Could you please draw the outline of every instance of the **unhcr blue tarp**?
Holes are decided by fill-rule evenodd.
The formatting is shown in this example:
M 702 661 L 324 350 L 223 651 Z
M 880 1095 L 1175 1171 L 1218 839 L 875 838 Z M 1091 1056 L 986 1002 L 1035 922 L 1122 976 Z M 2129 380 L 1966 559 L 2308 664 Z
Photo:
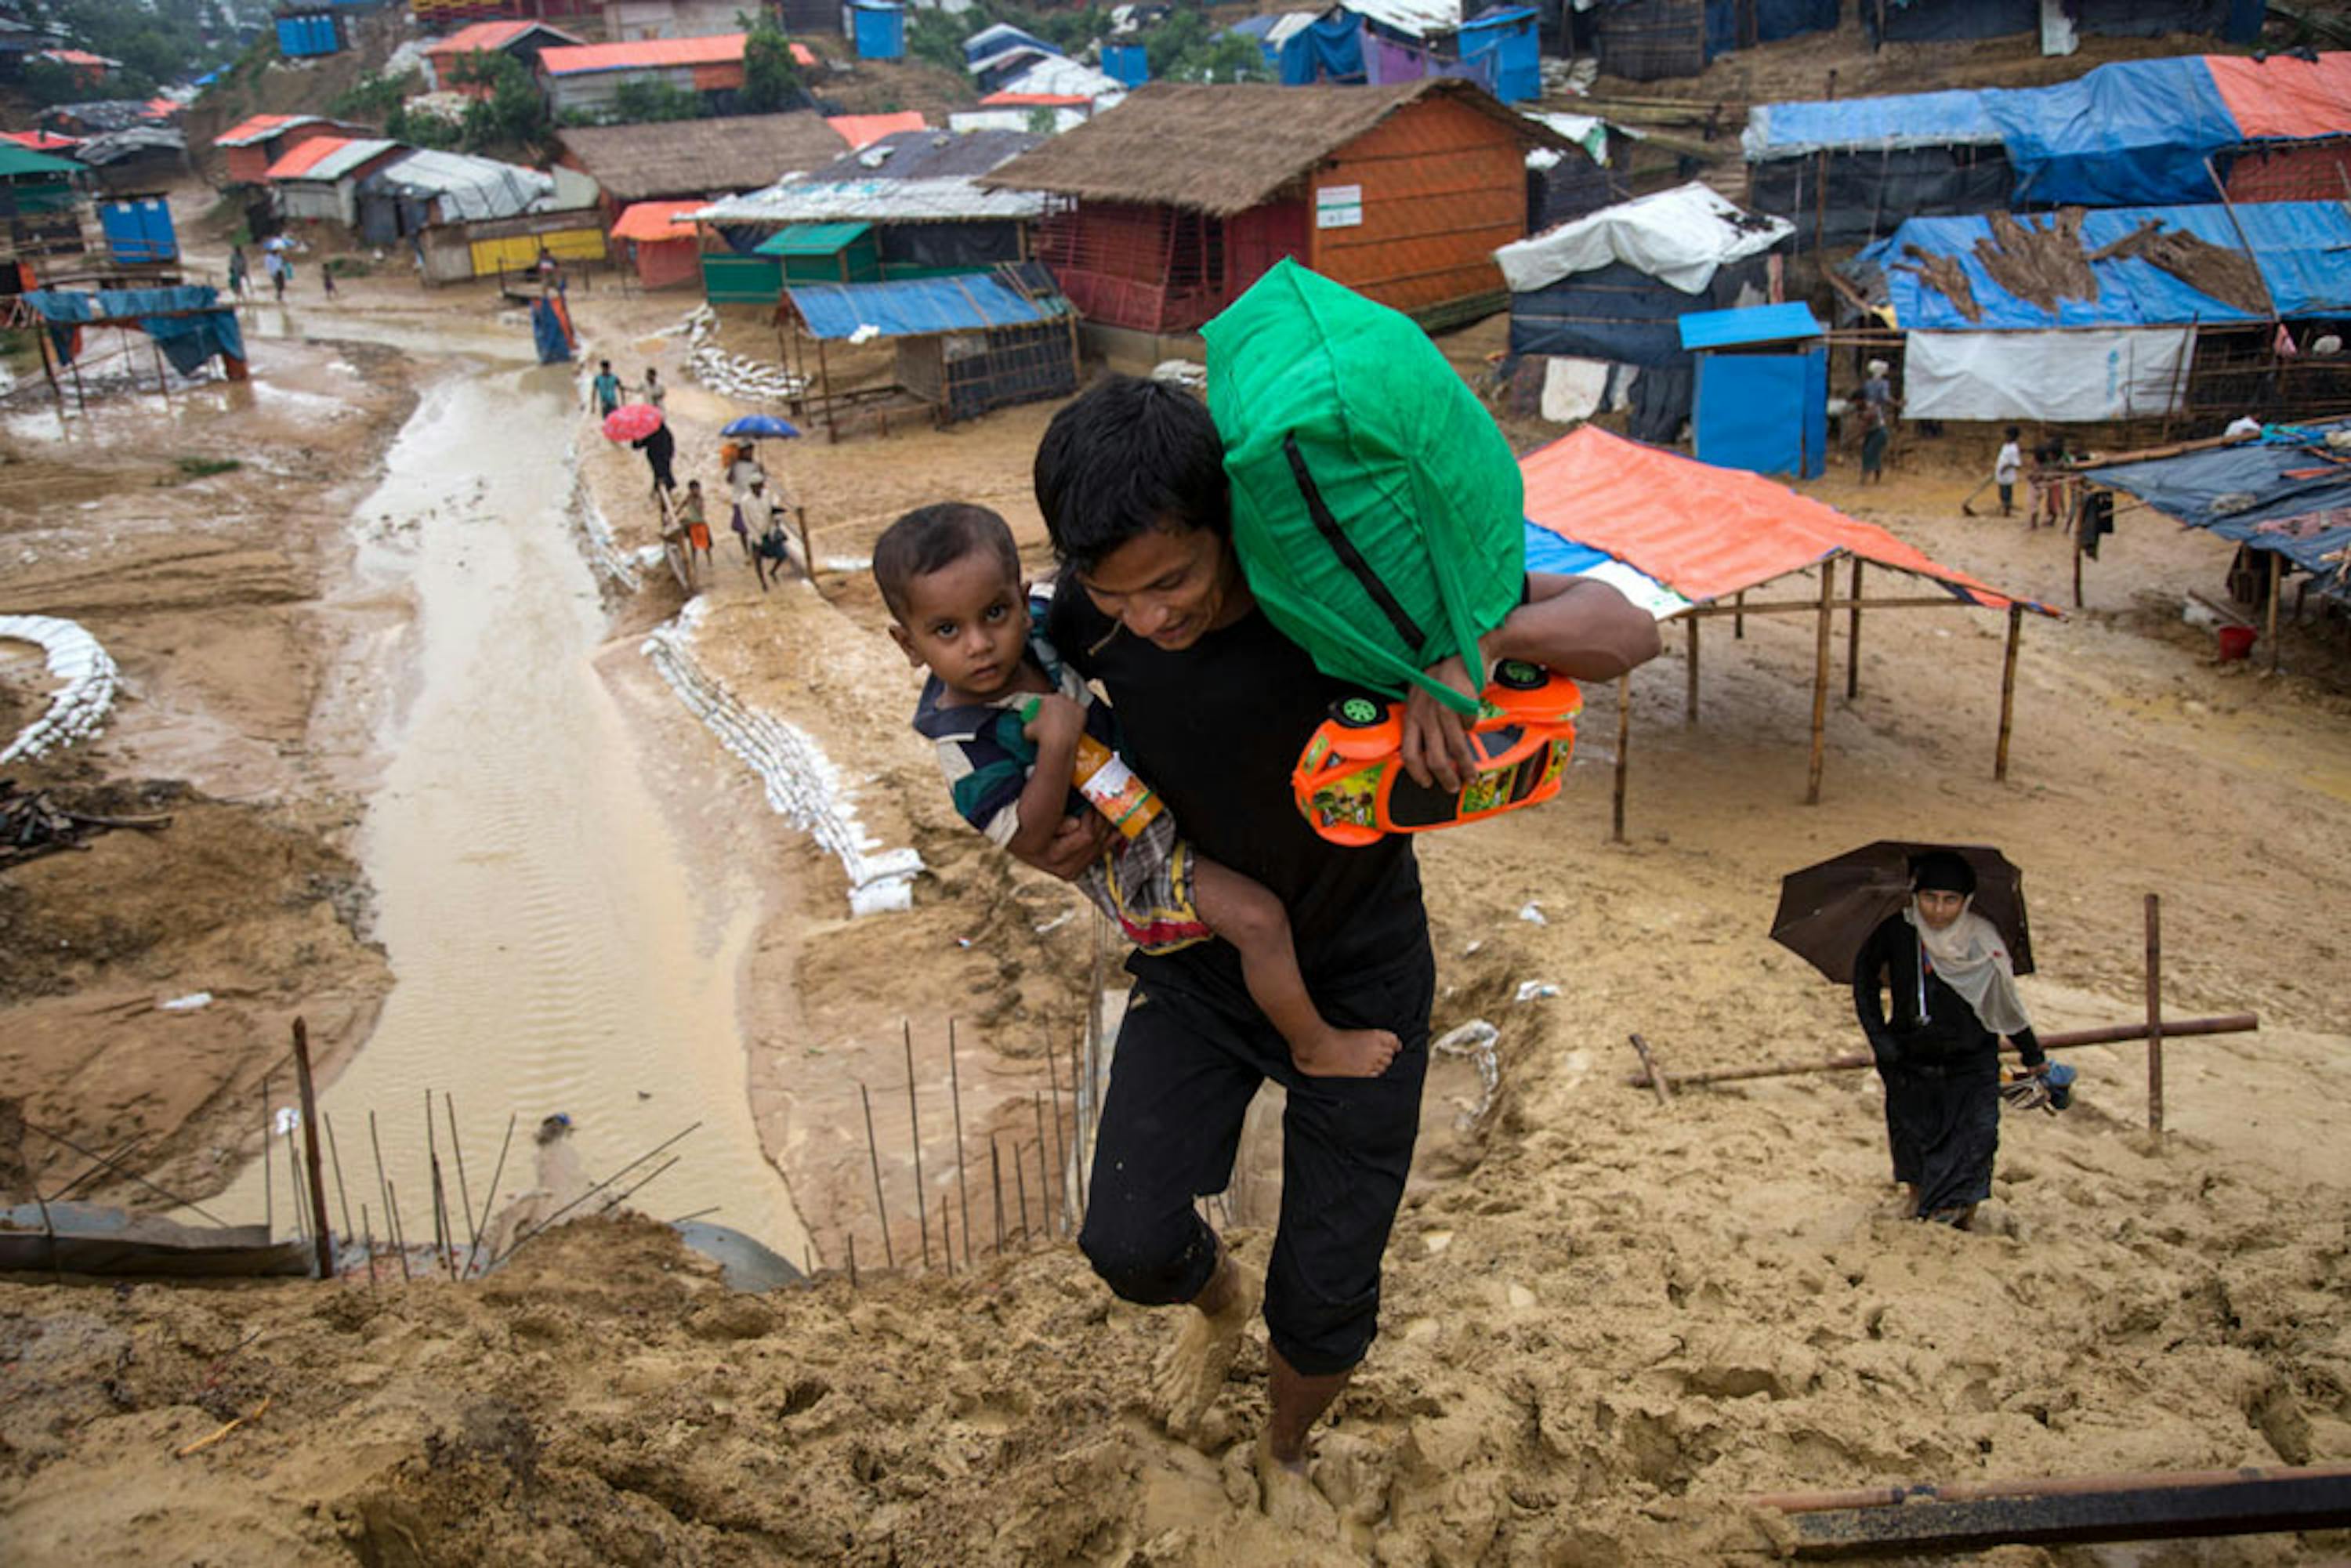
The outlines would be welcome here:
M 50 289 L 35 290 L 23 297 L 51 326 L 52 340 L 63 358 L 70 363 L 74 326 L 131 319 L 152 339 L 176 371 L 189 376 L 215 353 L 240 360 L 246 358 L 240 328 L 233 308 L 219 305 L 216 288 L 205 286 L 184 286 L 175 287 L 88 292 Z
M 1461 27 L 1458 35 L 1458 52 L 1464 62 L 1492 57 L 1492 91 L 1503 102 L 1520 102 L 1539 98 L 1541 90 L 1536 10 L 1531 7 L 1492 8 Z
M 1364 82 L 1365 78 L 1361 17 L 1341 7 L 1286 39 L 1280 52 L 1280 78 L 1282 85 L 1311 85 L 1319 81 Z
M 1759 105 L 1751 110 L 1741 145 L 1746 157 L 1755 162 L 1823 152 L 1924 147 L 1997 144 L 2003 139 L 2001 127 L 1985 110 L 1980 90 L 1956 90 Z
M 2351 464 L 2325 444 L 2327 431 L 2351 429 L 2351 421 L 2301 427 L 2273 427 L 2257 442 L 2092 470 L 2092 483 L 2130 493 L 2168 517 L 2257 549 L 2276 552 L 2325 581 L 2324 591 L 2341 593 L 2346 587 L 2342 553 L 2351 549 Z
M 1055 294 L 1029 299 L 988 274 L 975 274 L 862 284 L 789 283 L 784 289 L 812 336 L 827 340 L 849 339 L 868 327 L 879 338 L 912 337 L 1029 324 L 1055 319 L 1068 313 L 1068 303 Z
M 2109 63 L 2072 81 L 2041 89 L 1984 91 L 1981 96 L 1985 112 L 2000 128 L 2017 176 L 2017 203 L 2143 205 L 2203 202 L 2217 196 L 2206 160 L 2243 138 L 2200 56 Z
M 1863 250 L 1844 270 L 1893 309 L 1895 326 L 1905 330 L 1970 331 L 2100 326 L 2176 325 L 2266 319 L 2270 312 L 2226 304 L 2140 258 L 2112 258 L 2089 264 L 2099 290 L 2095 298 L 2059 298 L 2054 313 L 2011 293 L 1992 279 L 1976 247 L 1992 247 L 1990 221 L 1980 216 L 1910 219 L 1888 237 Z M 2351 315 L 2351 216 L 2341 203 L 2247 203 L 2231 213 L 2220 205 L 2119 208 L 2090 211 L 2084 217 L 2079 241 L 2085 256 L 2126 236 L 2150 220 L 2218 247 L 2244 254 L 2236 232 L 2241 225 L 2252 247 L 2252 256 L 2277 314 L 2287 319 Z M 1972 320 L 1954 299 L 1927 284 L 1906 258 L 1913 248 L 1954 261 L 1965 275 L 1980 315 Z M 2022 221 L 2043 226 L 2051 218 L 2028 214 Z

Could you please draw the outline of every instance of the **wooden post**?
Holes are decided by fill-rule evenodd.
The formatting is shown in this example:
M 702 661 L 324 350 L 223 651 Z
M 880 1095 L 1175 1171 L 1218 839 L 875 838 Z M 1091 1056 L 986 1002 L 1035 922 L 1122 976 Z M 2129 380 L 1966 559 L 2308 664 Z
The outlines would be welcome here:
M 1824 759 L 1824 740 L 1833 628 L 1834 559 L 1823 563 L 1816 631 L 1816 664 L 1812 725 L 1812 739 L 1806 804 L 1815 804 L 1819 802 Z
M 2150 893 L 2145 898 L 2148 1128 L 2159 1139 L 2164 1132 L 2164 1112 L 2162 1062 L 2163 1028 L 2160 1003 L 2160 951 L 2159 895 Z
M 926 1206 L 923 1197 L 925 1187 L 922 1165 L 918 1113 L 916 1103 L 914 1061 L 911 1046 L 911 1023 L 902 1019 L 902 1029 L 908 1081 L 909 1111 L 913 1142 L 916 1209 L 925 1266 L 926 1270 L 931 1266 L 927 1230 Z
M 1686 725 L 1693 726 L 1698 722 L 1698 709 L 1700 643 L 1699 622 L 1696 617 L 1687 618 Z
M 1049 1143 L 1049 1134 L 1045 1116 L 1043 1094 L 1032 1090 L 1036 1123 L 1040 1183 L 1040 1218 L 1049 1241 L 1054 1233 L 1053 1207 L 1054 1177 L 1046 1168 Z
M 823 338 L 816 338 L 820 367 L 819 380 L 822 412 L 827 432 L 829 444 L 838 443 L 838 432 L 834 423 L 828 367 Z
M 1858 653 L 1862 618 L 1862 587 L 1864 561 L 1857 556 L 1852 559 L 1848 598 L 1852 601 L 1849 611 L 1847 671 L 1845 696 L 1849 703 L 1858 696 Z
M 1629 722 L 1631 700 L 1629 674 L 1620 677 L 1618 685 L 1618 706 L 1617 740 L 1613 794 L 1613 822 L 1611 841 L 1620 843 L 1625 842 L 1625 820 L 1628 769 Z
M 2003 666 L 2001 709 L 1996 755 L 1995 781 L 2003 781 L 2007 779 L 2013 716 L 2015 683 L 2023 606 L 2011 602 L 2008 610 L 2008 625 Z
M 956 1134 L 956 1177 L 961 1211 L 967 1268 L 971 1264 L 971 1227 L 967 1180 L 965 1159 L 966 1150 L 960 1104 L 959 1072 L 955 1021 L 951 1017 L 948 1026 L 948 1037 L 953 1116 Z
M 2074 534 L 2074 545 L 2072 579 L 2072 603 L 2076 610 L 2084 608 L 2083 584 L 2084 579 L 2083 560 L 2084 555 L 2082 529 L 2078 522 Z
M 1743 640 L 1744 632 L 1744 620 L 1745 591 L 1740 591 L 1734 597 L 1734 612 L 1733 616 L 1734 640 Z
M 876 1207 L 877 1223 L 881 1228 L 885 1255 L 885 1265 L 894 1270 L 894 1250 L 892 1241 L 878 1160 L 878 1144 L 875 1137 L 871 1110 L 870 1094 L 865 1085 L 861 1082 L 860 1089 L 869 1145 L 869 1155 Z
M 804 505 L 795 503 L 795 509 L 805 569 L 810 581 L 813 586 L 816 565 L 813 558 Z
M 2270 570 L 2265 635 L 2268 643 L 2268 670 L 2273 674 L 2280 669 L 2279 619 L 2283 559 L 2283 551 L 2271 551 L 2270 556 Z
M 319 1278 L 329 1281 L 336 1277 L 335 1248 L 326 1207 L 314 1082 L 309 1058 L 305 1020 L 298 1015 L 293 1023 L 294 1052 L 305 1139 L 305 1157 L 311 1209 L 316 1220 L 314 1227 Z
M 1658 1066 L 1642 1035 L 1636 1032 L 1630 1035 L 1630 1040 L 1642 1063 L 1649 1082 L 1661 1106 L 1671 1106 L 1671 1092 L 1663 1070 Z

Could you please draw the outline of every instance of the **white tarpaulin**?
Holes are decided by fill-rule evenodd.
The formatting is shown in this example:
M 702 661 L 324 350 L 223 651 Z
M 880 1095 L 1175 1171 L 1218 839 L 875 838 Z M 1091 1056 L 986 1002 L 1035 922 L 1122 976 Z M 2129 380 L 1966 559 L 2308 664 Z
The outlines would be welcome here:
M 1902 413 L 1909 418 L 2077 422 L 2161 416 L 2185 382 L 2185 361 L 2192 350 L 2191 329 L 2130 329 L 1959 333 L 1910 332 L 1907 338 Z
M 1556 356 L 1548 359 L 1540 405 L 1540 415 L 1546 423 L 1567 424 L 1587 419 L 1603 406 L 1607 395 L 1611 366 L 1607 361 Z
M 1518 294 L 1538 290 L 1562 277 L 1623 262 L 1686 293 L 1706 289 L 1720 266 L 1767 251 L 1793 231 L 1793 225 L 1782 219 L 1749 214 L 1701 183 L 1692 183 L 1602 209 L 1494 252 L 1510 288 Z

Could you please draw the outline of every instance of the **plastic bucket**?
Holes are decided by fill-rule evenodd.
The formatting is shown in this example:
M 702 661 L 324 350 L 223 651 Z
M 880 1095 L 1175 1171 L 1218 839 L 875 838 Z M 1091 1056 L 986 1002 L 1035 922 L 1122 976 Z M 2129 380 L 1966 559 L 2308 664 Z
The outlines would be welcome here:
M 2242 660 L 2248 657 L 2257 639 L 2258 632 L 2250 626 L 2223 625 L 2217 628 L 2220 659 L 2224 662 Z

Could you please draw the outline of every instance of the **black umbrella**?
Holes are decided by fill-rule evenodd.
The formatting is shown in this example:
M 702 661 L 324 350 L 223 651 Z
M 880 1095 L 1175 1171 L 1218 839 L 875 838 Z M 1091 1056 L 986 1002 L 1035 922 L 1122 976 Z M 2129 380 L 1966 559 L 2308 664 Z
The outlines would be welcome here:
M 1771 934 L 1772 939 L 1804 957 L 1833 981 L 1850 984 L 1855 957 L 1876 926 L 1908 900 L 1913 858 L 1938 851 L 1956 854 L 1971 865 L 1978 882 L 1972 910 L 1986 916 L 2004 936 L 2016 974 L 2033 972 L 2021 871 L 1995 848 L 1879 841 L 1786 875 Z

